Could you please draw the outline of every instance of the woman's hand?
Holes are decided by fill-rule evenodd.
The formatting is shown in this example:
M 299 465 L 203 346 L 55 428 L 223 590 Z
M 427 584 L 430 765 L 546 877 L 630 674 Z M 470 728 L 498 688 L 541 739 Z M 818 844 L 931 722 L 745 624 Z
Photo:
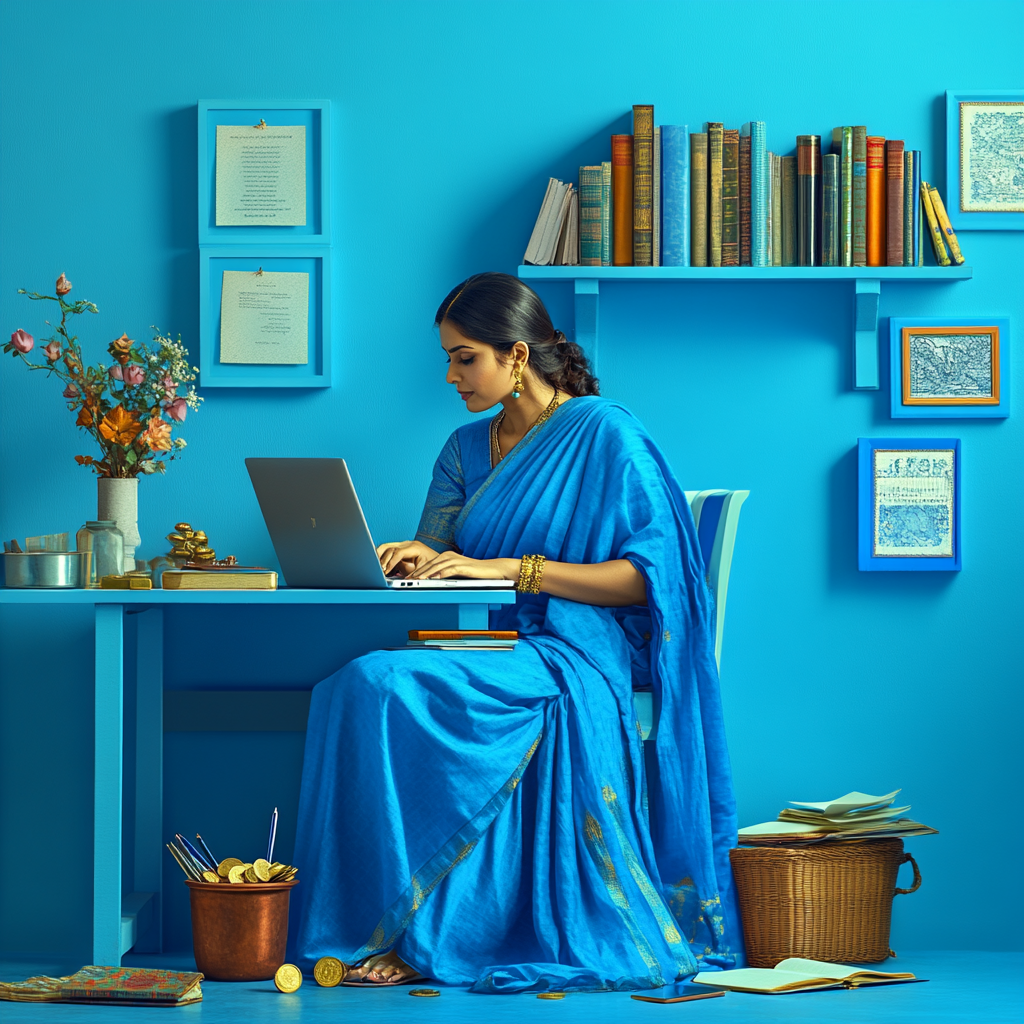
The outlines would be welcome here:
M 471 558 L 453 550 L 440 553 L 431 551 L 432 558 L 420 564 L 409 574 L 409 578 L 416 579 L 463 577 L 478 579 L 518 579 L 520 559 L 502 558 L 482 560 Z
M 420 541 L 411 541 L 389 542 L 377 546 L 376 550 L 384 575 L 394 574 L 405 578 L 437 556 L 437 552 Z

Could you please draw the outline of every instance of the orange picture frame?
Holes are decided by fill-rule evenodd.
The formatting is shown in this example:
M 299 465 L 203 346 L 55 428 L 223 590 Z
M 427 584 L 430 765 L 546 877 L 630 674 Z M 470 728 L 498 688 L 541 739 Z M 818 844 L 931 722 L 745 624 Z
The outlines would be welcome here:
M 922 326 L 904 326 L 901 330 L 902 402 L 903 406 L 997 406 L 1001 405 L 1000 390 L 1000 329 L 998 325 L 972 325 Z M 949 396 L 925 395 L 913 395 L 911 375 L 911 337 L 923 335 L 943 336 L 960 335 L 971 335 L 990 338 L 990 347 L 991 386 L 989 395 Z

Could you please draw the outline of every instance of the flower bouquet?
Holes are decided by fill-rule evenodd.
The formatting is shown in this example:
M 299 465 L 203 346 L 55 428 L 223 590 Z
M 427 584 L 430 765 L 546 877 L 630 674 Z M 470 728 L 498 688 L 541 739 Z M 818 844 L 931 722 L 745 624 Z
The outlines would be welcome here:
M 75 455 L 76 463 L 91 467 L 102 478 L 127 479 L 166 470 L 166 462 L 174 459 L 186 445 L 184 438 L 171 438 L 175 425 L 183 423 L 188 409 L 197 410 L 202 401 L 192 384 L 198 369 L 189 365 L 180 337 L 175 341 L 156 330 L 152 347 L 134 341 L 124 334 L 108 345 L 112 365 L 85 366 L 77 337 L 69 333 L 69 318 L 88 312 L 98 314 L 97 306 L 88 300 L 66 301 L 72 286 L 63 272 L 55 283 L 56 296 L 18 290 L 33 300 L 57 302 L 61 321 L 41 350 L 47 362 L 35 363 L 26 358 L 36 345 L 33 336 L 20 328 L 14 332 L 3 351 L 23 361 L 32 370 L 42 370 L 65 383 L 63 394 L 69 411 L 77 413 L 76 425 L 95 437 L 102 456 Z

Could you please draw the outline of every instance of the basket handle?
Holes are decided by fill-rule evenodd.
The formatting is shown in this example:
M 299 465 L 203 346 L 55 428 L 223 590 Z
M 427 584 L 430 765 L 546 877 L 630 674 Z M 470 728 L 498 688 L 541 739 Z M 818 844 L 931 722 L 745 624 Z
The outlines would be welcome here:
M 905 852 L 899 865 L 901 865 L 909 861 L 912 866 L 913 872 L 913 884 L 910 889 L 897 887 L 894 894 L 907 894 L 916 891 L 920 886 L 922 882 L 922 877 L 918 866 L 914 858 L 910 852 Z

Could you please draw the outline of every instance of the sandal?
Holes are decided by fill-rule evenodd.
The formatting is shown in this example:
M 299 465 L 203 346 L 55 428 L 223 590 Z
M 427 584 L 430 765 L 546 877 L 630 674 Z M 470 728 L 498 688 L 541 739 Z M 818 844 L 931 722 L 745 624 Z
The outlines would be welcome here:
M 396 981 L 369 981 L 366 977 L 356 980 L 342 980 L 341 985 L 352 987 L 375 988 L 391 987 L 419 982 L 425 980 L 424 976 L 414 971 L 412 975 L 403 977 Z M 390 955 L 386 953 L 367 958 L 351 966 L 355 968 L 367 966 L 372 970 L 375 965 Z

